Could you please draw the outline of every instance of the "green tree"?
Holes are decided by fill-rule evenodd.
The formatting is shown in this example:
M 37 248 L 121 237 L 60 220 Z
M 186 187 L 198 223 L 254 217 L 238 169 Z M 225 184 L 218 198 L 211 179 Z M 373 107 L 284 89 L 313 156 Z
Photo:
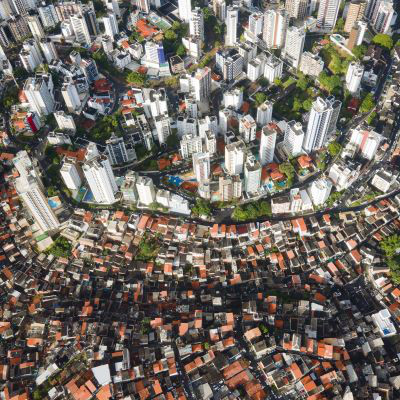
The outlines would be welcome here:
M 276 86 L 281 86 L 282 84 L 282 80 L 279 78 L 275 78 L 274 83 Z
M 368 93 L 363 100 L 360 107 L 360 111 L 363 113 L 365 113 L 371 111 L 375 106 L 375 102 L 373 97 L 371 93 Z
M 193 206 L 192 210 L 191 210 L 193 214 L 200 216 L 204 215 L 206 216 L 210 216 L 211 214 L 211 208 L 209 202 L 203 199 L 197 199 L 196 202 L 195 206 Z
M 308 81 L 306 77 L 303 73 L 300 72 L 298 75 L 298 79 L 296 83 L 296 87 L 303 91 L 306 91 L 308 87 Z
M 310 111 L 312 107 L 312 99 L 308 98 L 307 99 L 303 101 L 302 106 L 305 111 Z
M 133 72 L 133 71 L 128 73 L 126 79 L 128 83 L 140 85 L 144 85 L 146 81 L 146 76 L 143 74 L 137 72 Z
M 373 111 L 368 117 L 366 120 L 366 121 L 368 125 L 372 125 L 375 120 L 377 116 L 377 112 L 375 111 Z
M 355 46 L 352 51 L 355 57 L 361 60 L 363 58 L 367 51 L 367 47 L 364 45 L 358 45 L 360 46 Z
M 293 179 L 295 171 L 295 169 L 293 165 L 289 162 L 284 162 L 279 165 L 279 171 L 287 176 L 288 179 Z
M 321 86 L 331 94 L 335 89 L 341 87 L 341 81 L 340 77 L 336 75 L 330 76 L 325 72 L 321 72 L 318 79 Z
M 257 92 L 254 97 L 255 99 L 256 105 L 258 106 L 263 103 L 265 102 L 266 98 L 267 97 L 265 93 L 261 92 Z
M 178 36 L 175 32 L 174 30 L 170 29 L 166 31 L 164 35 L 164 38 L 171 41 L 175 41 L 176 40 Z
M 179 21 L 174 21 L 172 25 L 172 29 L 175 31 L 179 31 L 181 28 L 181 23 L 177 22 Z
M 177 147 L 179 143 L 179 139 L 176 133 L 173 133 L 167 137 L 166 143 L 169 148 L 175 148 Z
M 338 32 L 342 32 L 344 29 L 345 22 L 343 18 L 338 18 L 335 28 L 335 31 Z
M 392 37 L 386 34 L 383 34 L 379 33 L 373 37 L 372 42 L 377 45 L 381 46 L 388 49 L 389 50 L 391 50 L 393 46 L 393 41 Z
M 400 247 L 400 235 L 395 234 L 385 238 L 380 242 L 380 246 L 385 255 L 385 259 L 390 270 L 390 274 L 392 279 L 394 283 L 399 284 L 400 282 L 400 253 L 399 255 Z
M 51 246 L 47 251 L 47 253 L 52 254 L 56 257 L 61 257 L 68 258 L 71 254 L 72 245 L 71 244 L 67 239 L 59 235 Z
M 328 151 L 331 156 L 332 157 L 334 157 L 341 153 L 342 147 L 338 142 L 334 141 L 328 144 Z
M 185 56 L 186 54 L 186 49 L 183 44 L 180 44 L 177 49 L 176 52 L 177 55 L 181 57 Z
M 294 112 L 298 112 L 302 107 L 302 103 L 296 96 L 293 101 L 293 106 L 292 108 Z

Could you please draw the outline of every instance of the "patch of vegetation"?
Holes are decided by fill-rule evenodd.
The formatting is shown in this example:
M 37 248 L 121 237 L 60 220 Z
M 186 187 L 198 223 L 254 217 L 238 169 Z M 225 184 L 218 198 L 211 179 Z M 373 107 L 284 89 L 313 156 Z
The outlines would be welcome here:
M 46 252 L 55 256 L 55 257 L 59 257 L 68 258 L 71 254 L 72 246 L 70 242 L 65 238 L 60 236 L 59 235 L 51 246 Z
M 335 141 L 328 144 L 328 151 L 331 157 L 336 157 L 342 150 L 342 146 L 338 143 Z
M 125 79 L 128 83 L 139 86 L 144 86 L 147 82 L 147 75 L 137 72 L 133 71 L 129 71 L 125 76 Z
M 326 202 L 326 204 L 328 207 L 332 207 L 342 196 L 344 192 L 345 191 L 337 191 L 332 193 L 331 193 Z
M 392 37 L 386 34 L 383 34 L 379 33 L 373 37 L 372 42 L 373 43 L 380 46 L 390 50 L 392 49 L 394 44 L 393 41 Z
M 141 242 L 139 243 L 138 252 L 135 258 L 141 261 L 145 261 L 145 262 L 154 260 L 157 256 L 159 250 L 159 246 L 156 238 L 154 237 L 149 237 L 145 234 L 142 238 Z
M 211 216 L 211 207 L 209 202 L 203 199 L 198 199 L 197 198 L 196 203 L 192 208 L 191 210 L 194 215 L 201 216 L 205 215 L 206 217 Z
M 380 246 L 385 255 L 385 259 L 390 270 L 390 274 L 391 278 L 395 284 L 400 284 L 400 253 L 399 255 L 400 247 L 400 235 L 395 234 L 385 238 L 381 241 Z
M 366 120 L 367 124 L 371 126 L 374 123 L 377 116 L 377 112 L 375 111 L 373 111 L 368 117 Z
M 360 108 L 360 112 L 365 113 L 370 112 L 375 106 L 376 105 L 372 94 L 370 93 L 368 93 L 364 98 L 361 104 Z
M 116 114 L 104 116 L 100 121 L 99 120 L 96 124 L 90 131 L 88 136 L 90 140 L 99 143 L 105 143 L 106 140 L 108 140 L 113 132 L 117 134 L 118 136 L 122 134 L 122 132 L 119 125 L 120 113 L 114 113 Z
M 172 53 L 177 54 L 181 56 L 185 54 L 180 46 L 182 45 L 182 38 L 186 36 L 188 31 L 188 24 L 182 24 L 176 21 L 175 21 L 170 29 L 165 31 L 163 41 L 163 46 L 166 53 Z M 179 48 L 179 54 L 177 53 Z
M 232 218 L 237 221 L 242 221 L 260 218 L 261 217 L 272 216 L 271 206 L 269 202 L 265 201 L 260 202 L 256 202 L 246 205 L 239 206 L 235 207 L 234 211 L 232 215 Z

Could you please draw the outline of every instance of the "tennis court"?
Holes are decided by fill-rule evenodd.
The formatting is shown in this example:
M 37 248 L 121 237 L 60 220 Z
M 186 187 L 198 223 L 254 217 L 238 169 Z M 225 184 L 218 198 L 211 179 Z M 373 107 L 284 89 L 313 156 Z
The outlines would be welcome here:
M 172 25 L 165 20 L 161 18 L 157 15 L 153 13 L 150 13 L 148 17 L 149 22 L 154 25 L 156 26 L 163 31 L 165 31 L 171 28 Z

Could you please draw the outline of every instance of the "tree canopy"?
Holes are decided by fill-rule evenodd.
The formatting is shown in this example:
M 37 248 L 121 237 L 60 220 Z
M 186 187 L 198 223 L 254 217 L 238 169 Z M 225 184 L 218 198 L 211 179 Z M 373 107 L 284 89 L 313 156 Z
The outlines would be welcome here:
M 377 45 L 381 46 L 390 50 L 392 49 L 394 43 L 392 37 L 386 34 L 383 34 L 379 33 L 373 37 L 372 42 Z
M 259 92 L 254 95 L 255 100 L 257 106 L 258 106 L 263 103 L 264 103 L 267 97 L 265 93 L 261 92 Z
M 203 199 L 197 199 L 196 202 L 195 206 L 192 207 L 192 213 L 199 216 L 205 215 L 206 216 L 210 216 L 211 214 L 211 208 L 209 202 Z
M 339 76 L 335 75 L 330 76 L 325 72 L 321 72 L 318 79 L 322 87 L 326 90 L 331 94 L 336 88 L 341 87 L 341 80 Z
M 399 255 L 400 247 L 400 235 L 395 234 L 385 238 L 380 242 L 380 246 L 385 255 L 386 261 L 390 270 L 391 277 L 395 284 L 400 284 L 400 253 Z
M 342 146 L 337 142 L 335 141 L 328 144 L 328 151 L 332 158 L 336 156 L 341 152 L 342 148 Z
M 238 221 L 242 221 L 249 220 L 272 215 L 270 203 L 266 201 L 259 202 L 255 202 L 247 205 L 236 206 L 232 215 L 232 218 Z
M 145 84 L 147 79 L 145 75 L 137 72 L 132 71 L 127 74 L 126 79 L 128 83 L 139 85 L 143 85 Z
M 365 113 L 371 111 L 375 106 L 375 102 L 373 97 L 371 93 L 368 93 L 363 100 L 360 107 L 360 111 L 363 113 Z

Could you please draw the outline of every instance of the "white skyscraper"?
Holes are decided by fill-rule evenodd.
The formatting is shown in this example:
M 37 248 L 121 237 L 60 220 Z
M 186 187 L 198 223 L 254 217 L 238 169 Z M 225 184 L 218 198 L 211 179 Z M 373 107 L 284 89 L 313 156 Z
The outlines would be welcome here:
M 283 47 L 285 40 L 286 32 L 289 22 L 289 17 L 288 13 L 284 10 L 279 10 L 269 9 L 264 15 L 263 40 L 266 44 L 268 48 L 275 49 Z
M 45 79 L 41 77 L 37 77 L 33 78 L 28 78 L 25 83 L 23 89 L 26 97 L 27 97 L 31 111 L 34 111 L 41 116 L 42 115 L 48 115 L 52 113 L 54 109 L 55 102 L 52 94 L 49 88 Z
M 44 31 L 39 18 L 37 15 L 27 16 L 27 22 L 30 29 L 35 40 L 39 41 L 39 40 L 45 36 Z
M 117 18 L 120 18 L 121 16 L 120 8 L 119 7 L 118 0 L 105 0 L 106 5 L 107 9 L 115 14 Z
M 302 152 L 302 146 L 304 138 L 304 132 L 301 122 L 291 121 L 287 123 L 284 136 L 284 148 L 286 152 L 289 157 L 294 157 L 298 155 Z
M 138 0 L 136 3 L 138 7 L 138 9 L 142 12 L 146 14 L 150 13 L 150 0 Z
M 103 17 L 103 21 L 105 30 L 105 34 L 107 35 L 114 40 L 114 36 L 118 34 L 119 34 L 118 22 L 117 21 L 115 14 L 109 11 L 105 17 Z
M 346 75 L 346 86 L 350 93 L 354 95 L 358 93 L 363 75 L 364 71 L 364 68 L 362 64 L 354 62 L 351 62 L 348 67 L 348 69 Z
M 271 83 L 273 83 L 275 79 L 280 78 L 281 78 L 283 70 L 283 61 L 272 54 L 267 60 L 265 63 L 264 68 L 264 77 Z
M 193 166 L 193 170 L 195 174 L 197 182 L 201 183 L 208 180 L 210 177 L 211 170 L 210 167 L 210 154 L 207 152 L 203 153 L 194 153 L 192 156 Z
M 271 122 L 272 120 L 273 107 L 273 103 L 269 101 L 265 101 L 265 102 L 258 106 L 257 109 L 257 114 L 256 121 L 259 126 L 263 126 Z
M 297 27 L 293 26 L 288 28 L 286 36 L 285 44 L 283 52 L 283 58 L 286 59 L 289 64 L 293 67 L 297 69 L 300 63 L 301 57 L 303 52 L 305 39 L 305 32 L 303 27 Z
M 49 231 L 57 229 L 60 224 L 49 204 L 42 190 L 38 180 L 30 174 L 17 178 L 15 186 L 18 194 L 22 200 L 37 224 L 44 231 Z
M 328 198 L 330 194 L 333 185 L 330 179 L 327 179 L 321 178 L 312 182 L 312 183 L 308 189 L 308 192 L 311 199 L 314 205 L 317 206 L 324 204 Z
M 317 27 L 323 31 L 329 32 L 333 30 L 336 24 L 337 19 L 341 0 L 320 0 L 320 3 L 318 11 L 317 22 Z
M 257 36 L 261 34 L 263 29 L 263 14 L 258 12 L 257 12 L 250 14 L 249 18 L 248 29 L 254 36 Z
M 71 190 L 77 190 L 81 187 L 82 181 L 77 168 L 75 159 L 70 159 L 66 158 L 64 161 L 60 171 L 61 176 L 67 188 Z
M 54 44 L 49 38 L 42 38 L 40 41 L 40 46 L 45 57 L 47 64 L 50 64 L 52 60 L 57 59 L 58 59 L 58 55 Z
M 75 132 L 76 130 L 76 126 L 73 117 L 70 115 L 65 114 L 64 111 L 55 111 L 54 116 L 58 125 L 59 129 L 64 130 L 69 130 Z
M 377 132 L 366 130 L 356 129 L 351 130 L 351 135 L 349 143 L 354 146 L 356 151 L 359 152 L 362 157 L 371 160 L 374 158 L 379 147 L 381 142 L 383 141 L 383 136 Z
M 99 203 L 108 204 L 114 203 L 116 199 L 114 196 L 118 189 L 110 163 L 106 155 L 99 155 L 98 156 L 91 158 L 84 163 L 82 168 L 89 186 L 94 198 L 95 202 Z
M 226 46 L 234 46 L 237 40 L 237 29 L 239 21 L 239 10 L 238 8 L 233 6 L 229 6 L 228 8 L 227 6 L 227 14 L 225 22 L 226 26 L 226 31 L 225 42 Z
M 51 5 L 43 6 L 38 8 L 39 15 L 44 27 L 46 28 L 50 28 L 55 26 L 59 21 L 55 8 L 53 4 L 49 4 Z
M 269 124 L 262 128 L 259 152 L 259 157 L 261 165 L 264 166 L 268 164 L 273 162 L 275 150 L 275 146 L 277 137 L 277 131 L 275 125 Z
M 166 143 L 167 137 L 171 134 L 170 121 L 168 117 L 164 115 L 159 115 L 161 116 L 158 116 L 154 119 L 159 143 L 162 144 Z
M 185 134 L 182 138 L 180 142 L 180 151 L 183 159 L 187 158 L 193 154 L 202 152 L 202 137 L 191 134 Z
M 255 121 L 253 117 L 249 114 L 248 114 L 239 119 L 239 132 L 241 135 L 245 143 L 249 143 L 255 140 L 256 136 L 256 130 L 257 126 Z
M 319 149 L 326 143 L 333 111 L 332 105 L 328 102 L 324 100 L 319 96 L 313 103 L 308 122 L 307 129 L 303 145 L 304 151 L 309 152 Z
M 260 164 L 253 155 L 247 157 L 246 162 L 244 166 L 244 190 L 249 193 L 256 193 L 260 187 L 262 169 Z
M 213 8 L 215 16 L 220 20 L 220 21 L 225 22 L 226 16 L 226 4 L 225 0 L 213 0 Z
M 392 24 L 394 24 L 397 15 L 394 9 L 393 0 L 380 0 L 380 1 L 376 8 L 373 16 L 371 22 L 376 32 L 386 34 L 390 32 L 390 28 Z
M 307 0 L 286 0 L 285 3 L 285 8 L 286 10 L 289 14 L 289 16 L 295 19 L 299 19 L 302 20 L 306 18 L 307 14 L 308 5 L 309 1 Z
M 139 202 L 144 205 L 147 206 L 154 202 L 156 198 L 154 185 L 152 179 L 148 177 L 142 176 L 138 176 L 136 182 L 136 187 L 139 198 Z
M 78 43 L 81 43 L 89 45 L 91 44 L 91 40 L 90 35 L 87 24 L 83 16 L 78 15 L 74 15 L 70 17 L 70 18 L 76 39 Z
M 190 19 L 189 28 L 189 34 L 195 36 L 200 37 L 201 40 L 204 41 L 204 18 L 203 13 L 201 8 L 197 7 L 192 10 Z
M 190 22 L 191 10 L 191 0 L 178 0 L 178 4 L 179 18 L 184 22 L 188 23 Z
M 211 72 L 210 68 L 206 67 L 205 68 L 197 70 L 191 78 L 190 83 L 192 87 L 196 101 L 202 101 L 207 100 L 211 92 Z
M 19 55 L 22 63 L 25 69 L 29 72 L 33 72 L 39 65 L 43 63 L 43 60 L 38 43 L 35 40 L 32 39 L 24 41 L 22 50 L 21 50 Z
M 239 88 L 235 88 L 224 92 L 223 97 L 223 103 L 225 108 L 231 107 L 235 110 L 239 110 L 242 106 L 243 102 L 243 91 Z
M 238 141 L 230 143 L 225 146 L 225 168 L 230 175 L 234 175 L 241 174 L 243 171 L 244 164 L 246 153 L 246 148 L 245 144 L 242 140 L 238 140 Z
M 68 81 L 62 84 L 61 92 L 68 110 L 70 112 L 75 112 L 79 110 L 81 106 L 81 101 L 75 84 L 71 81 Z

